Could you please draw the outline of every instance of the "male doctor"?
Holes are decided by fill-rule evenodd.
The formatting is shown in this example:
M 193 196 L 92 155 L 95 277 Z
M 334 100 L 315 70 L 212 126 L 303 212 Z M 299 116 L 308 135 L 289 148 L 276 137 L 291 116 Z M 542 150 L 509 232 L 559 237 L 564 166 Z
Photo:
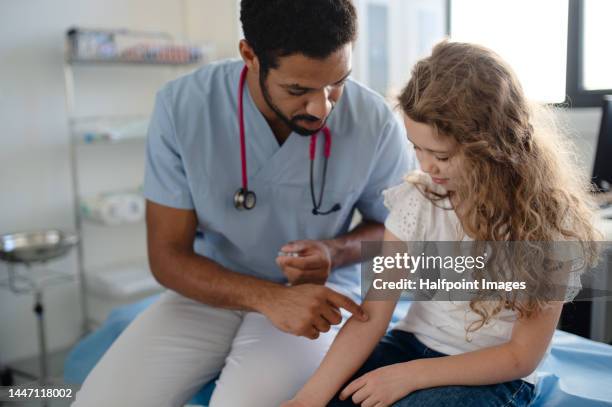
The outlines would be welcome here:
M 149 130 L 144 191 L 147 201 L 148 252 L 151 269 L 157 280 L 169 289 L 127 328 L 88 377 L 74 404 L 80 406 L 181 406 L 207 382 L 220 375 L 210 402 L 210 407 L 276 406 L 296 392 L 317 367 L 342 323 L 341 308 L 361 319 L 367 318 L 352 298 L 358 296 L 360 241 L 382 240 L 386 212 L 380 192 L 397 183 L 413 167 L 403 129 L 381 97 L 350 79 L 352 50 L 356 35 L 356 12 L 350 0 L 242 0 L 241 20 L 245 38 L 239 45 L 241 60 L 211 64 L 168 84 L 159 91 Z M 355 208 L 364 220 L 350 232 L 349 227 Z

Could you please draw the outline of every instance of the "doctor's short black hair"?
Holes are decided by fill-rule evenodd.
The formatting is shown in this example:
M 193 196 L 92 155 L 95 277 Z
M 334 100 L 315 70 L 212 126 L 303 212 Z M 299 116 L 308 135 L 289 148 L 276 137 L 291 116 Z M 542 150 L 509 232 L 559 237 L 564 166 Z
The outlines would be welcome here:
M 357 19 L 356 12 L 351 0 L 242 0 L 240 14 L 245 39 L 253 49 L 259 60 L 264 74 L 269 68 L 278 68 L 278 57 L 301 54 L 311 58 L 322 59 L 327 57 L 345 45 L 354 41 L 357 34 Z

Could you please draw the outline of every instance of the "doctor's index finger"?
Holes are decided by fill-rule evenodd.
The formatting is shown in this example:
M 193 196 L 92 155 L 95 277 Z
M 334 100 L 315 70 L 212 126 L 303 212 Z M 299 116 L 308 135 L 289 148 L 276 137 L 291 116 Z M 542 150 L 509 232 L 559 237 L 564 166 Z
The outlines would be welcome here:
M 331 289 L 329 289 L 328 301 L 335 306 L 339 308 L 343 308 L 348 311 L 354 316 L 363 321 L 367 321 L 368 318 L 367 315 L 358 304 L 348 297 L 337 292 Z

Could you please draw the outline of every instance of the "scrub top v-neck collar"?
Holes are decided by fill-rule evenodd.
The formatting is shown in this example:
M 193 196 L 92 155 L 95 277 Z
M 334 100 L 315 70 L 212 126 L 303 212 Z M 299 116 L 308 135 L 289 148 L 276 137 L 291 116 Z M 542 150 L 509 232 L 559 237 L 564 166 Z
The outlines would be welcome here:
M 255 104 L 248 86 L 244 86 L 244 102 L 245 139 L 247 147 L 247 172 L 249 178 L 258 178 L 278 182 L 284 179 L 283 175 L 288 173 L 297 158 L 303 158 L 305 165 L 307 164 L 310 137 L 303 137 L 292 131 L 282 145 L 280 145 L 267 121 Z M 236 83 L 238 84 L 240 75 L 236 75 Z M 240 140 L 236 136 L 237 147 Z

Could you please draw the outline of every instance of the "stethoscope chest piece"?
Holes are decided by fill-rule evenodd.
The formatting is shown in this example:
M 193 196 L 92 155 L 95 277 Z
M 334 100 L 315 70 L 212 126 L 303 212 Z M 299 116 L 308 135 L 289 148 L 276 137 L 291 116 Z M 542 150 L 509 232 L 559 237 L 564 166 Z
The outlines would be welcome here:
M 239 188 L 236 192 L 234 196 L 234 205 L 236 209 L 243 210 L 250 210 L 254 208 L 256 204 L 256 196 L 255 192 L 243 188 Z

